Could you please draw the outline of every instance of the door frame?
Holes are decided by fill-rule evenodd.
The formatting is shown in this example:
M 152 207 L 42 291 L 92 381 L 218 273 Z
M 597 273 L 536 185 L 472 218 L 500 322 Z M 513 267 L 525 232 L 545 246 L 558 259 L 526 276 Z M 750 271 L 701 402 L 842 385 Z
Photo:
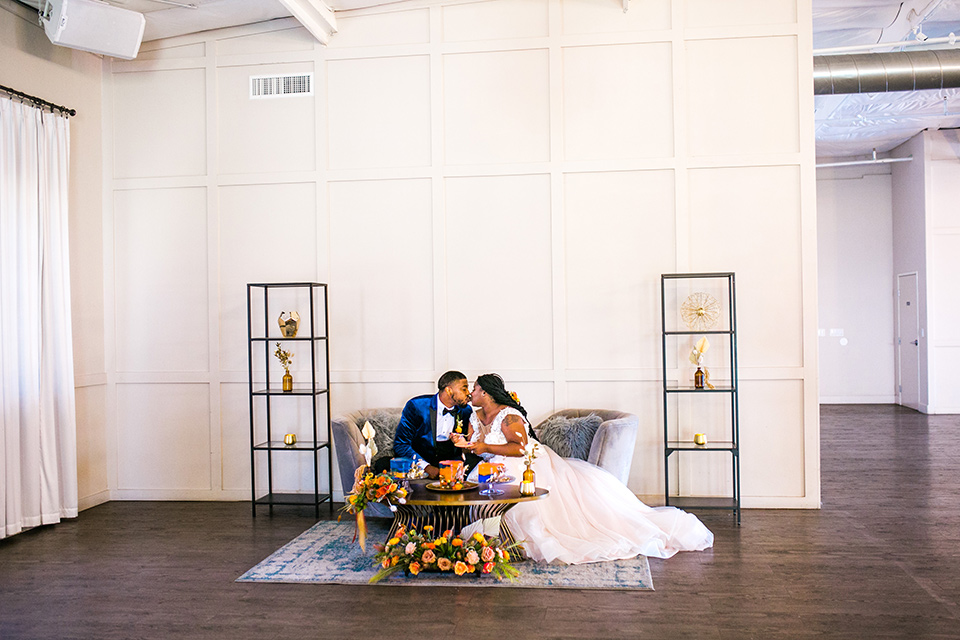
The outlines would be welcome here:
M 897 386 L 896 395 L 898 405 L 909 407 L 919 411 L 920 407 L 921 386 L 919 341 L 920 337 L 919 298 L 919 271 L 912 271 L 897 274 L 896 279 L 896 336 L 897 341 L 896 348 L 896 382 Z M 900 299 L 901 297 L 900 278 L 914 275 L 917 286 L 917 300 L 915 308 L 918 346 L 917 359 L 917 378 L 916 382 L 917 394 L 917 406 L 903 404 L 902 389 L 903 374 L 902 367 L 902 356 L 901 352 L 902 346 L 901 313 Z

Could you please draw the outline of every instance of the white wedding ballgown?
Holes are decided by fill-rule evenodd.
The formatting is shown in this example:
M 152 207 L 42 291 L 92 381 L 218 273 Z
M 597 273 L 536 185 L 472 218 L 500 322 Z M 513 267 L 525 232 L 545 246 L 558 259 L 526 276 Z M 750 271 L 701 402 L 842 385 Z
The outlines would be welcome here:
M 713 546 L 714 536 L 695 516 L 673 507 L 649 507 L 642 502 L 620 481 L 603 469 L 582 460 L 562 458 L 542 443 L 533 465 L 537 486 L 550 490 L 548 498 L 518 504 L 504 515 L 505 521 L 516 539 L 523 542 L 527 555 L 538 562 L 560 561 L 569 565 L 630 558 L 640 555 L 667 559 L 679 551 L 702 550 Z M 478 439 L 482 429 L 487 432 L 483 439 L 488 444 L 506 444 L 507 440 L 500 428 L 506 415 L 523 415 L 515 409 L 505 407 L 488 427 L 482 427 L 475 412 L 471 417 L 474 439 Z M 525 467 L 522 457 L 493 456 L 491 461 L 504 463 L 517 484 Z

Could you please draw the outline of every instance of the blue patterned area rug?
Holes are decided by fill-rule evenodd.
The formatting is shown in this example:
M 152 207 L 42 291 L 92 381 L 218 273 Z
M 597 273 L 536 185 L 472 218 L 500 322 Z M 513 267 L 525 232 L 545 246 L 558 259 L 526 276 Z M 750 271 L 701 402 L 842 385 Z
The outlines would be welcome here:
M 353 539 L 355 527 L 352 520 L 340 522 L 319 522 L 238 578 L 237 582 L 329 584 L 367 584 L 375 572 L 373 543 L 385 540 L 388 528 L 387 523 L 370 519 L 367 549 L 364 554 Z M 635 590 L 654 590 L 647 557 L 639 556 L 633 559 L 580 565 L 546 564 L 526 561 L 515 564 L 522 574 L 515 582 L 499 581 L 491 576 L 474 575 L 461 577 L 451 573 L 422 573 L 414 578 L 398 573 L 376 584 L 383 585 L 427 586 L 551 588 Z

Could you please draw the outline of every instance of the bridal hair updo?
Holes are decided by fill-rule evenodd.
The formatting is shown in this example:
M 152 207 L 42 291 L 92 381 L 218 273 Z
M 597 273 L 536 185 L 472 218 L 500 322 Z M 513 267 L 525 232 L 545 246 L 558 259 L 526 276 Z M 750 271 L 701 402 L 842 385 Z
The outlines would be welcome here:
M 537 440 L 536 435 L 534 434 L 528 418 L 526 409 L 520 403 L 514 394 L 505 390 L 505 384 L 501 376 L 495 373 L 479 375 L 475 382 L 498 404 L 513 408 L 520 412 L 528 424 L 528 437 Z

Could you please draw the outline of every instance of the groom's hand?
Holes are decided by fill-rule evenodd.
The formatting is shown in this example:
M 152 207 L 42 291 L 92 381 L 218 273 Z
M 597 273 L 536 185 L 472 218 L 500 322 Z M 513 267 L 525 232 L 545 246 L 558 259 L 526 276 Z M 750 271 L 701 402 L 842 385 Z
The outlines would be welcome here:
M 427 475 L 430 479 L 435 479 L 439 477 L 439 469 L 436 467 L 428 464 L 424 470 Z

